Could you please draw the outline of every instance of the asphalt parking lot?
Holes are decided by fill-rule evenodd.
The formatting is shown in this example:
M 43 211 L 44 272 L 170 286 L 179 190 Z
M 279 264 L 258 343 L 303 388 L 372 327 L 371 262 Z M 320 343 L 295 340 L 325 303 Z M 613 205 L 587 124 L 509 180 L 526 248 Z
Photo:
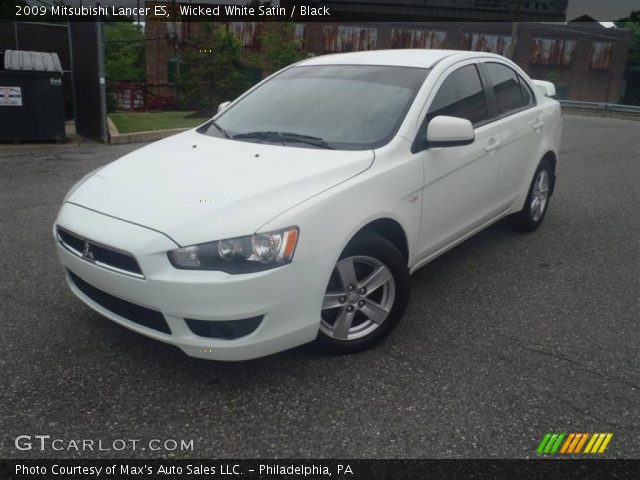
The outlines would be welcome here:
M 15 436 L 45 434 L 64 439 L 194 439 L 193 452 L 161 452 L 165 456 L 204 458 L 345 457 L 383 458 L 404 457 L 486 458 L 535 457 L 535 447 L 546 432 L 613 432 L 605 457 L 640 457 L 640 201 L 640 122 L 565 115 L 565 134 L 557 187 L 543 226 L 533 235 L 516 234 L 502 221 L 456 248 L 414 275 L 412 296 L 406 317 L 393 335 L 378 348 L 355 356 L 322 356 L 307 346 L 251 362 L 230 364 L 191 359 L 177 349 L 130 332 L 91 311 L 68 291 L 54 253 L 51 227 L 66 190 L 86 173 L 141 145 L 0 145 L 0 386 L 0 458 L 89 457 L 156 457 L 160 452 L 17 451 L 13 445 Z

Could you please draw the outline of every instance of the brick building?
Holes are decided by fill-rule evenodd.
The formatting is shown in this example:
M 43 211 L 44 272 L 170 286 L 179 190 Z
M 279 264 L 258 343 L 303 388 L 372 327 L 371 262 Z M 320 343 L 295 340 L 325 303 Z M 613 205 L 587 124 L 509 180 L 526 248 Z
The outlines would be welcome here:
M 512 24 L 507 22 L 434 22 L 410 23 L 395 23 L 350 24 L 346 25 L 314 24 L 305 24 L 304 43 L 306 51 L 319 54 L 365 49 L 410 48 L 437 48 L 488 51 L 509 57 L 522 67 L 532 78 L 547 79 L 556 83 L 560 97 L 575 100 L 609 102 L 618 102 L 624 93 L 624 72 L 628 51 L 632 37 L 630 31 L 615 29 L 606 29 L 597 24 L 518 23 L 516 44 L 512 55 Z
M 559 97 L 574 100 L 618 103 L 625 93 L 624 71 L 632 35 L 628 30 L 602 28 L 599 24 L 524 23 L 518 24 L 516 45 L 512 45 L 512 24 L 507 22 L 417 22 L 325 23 L 316 22 L 296 25 L 296 39 L 310 56 L 359 50 L 405 48 L 436 48 L 489 51 L 510 57 L 534 78 L 550 80 L 556 84 Z M 197 23 L 150 23 L 145 30 L 146 39 L 147 83 L 159 86 L 163 94 L 171 95 L 174 90 L 172 69 L 179 55 L 179 48 L 191 48 L 176 45 L 189 45 L 188 41 L 177 44 L 176 37 L 187 41 L 197 27 Z M 249 22 L 236 22 L 225 24 L 238 34 L 247 52 L 259 51 L 259 35 L 261 24 Z

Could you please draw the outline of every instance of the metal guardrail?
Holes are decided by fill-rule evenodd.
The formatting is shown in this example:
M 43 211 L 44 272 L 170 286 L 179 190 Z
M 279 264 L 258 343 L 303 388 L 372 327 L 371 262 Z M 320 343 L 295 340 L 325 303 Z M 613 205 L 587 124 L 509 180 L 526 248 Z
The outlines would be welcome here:
M 563 108 L 568 108 L 585 110 L 603 112 L 625 113 L 636 114 L 640 114 L 640 106 L 627 105 L 606 103 L 588 102 L 565 100 L 559 100 L 559 101 Z

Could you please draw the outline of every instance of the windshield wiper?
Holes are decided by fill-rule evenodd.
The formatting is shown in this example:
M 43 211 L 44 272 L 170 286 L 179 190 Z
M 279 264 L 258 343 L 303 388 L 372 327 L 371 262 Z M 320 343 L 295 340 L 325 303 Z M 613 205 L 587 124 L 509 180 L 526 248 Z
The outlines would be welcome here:
M 201 133 L 205 134 L 209 126 L 214 126 L 217 130 L 223 134 L 225 138 L 230 139 L 231 139 L 231 137 L 227 131 L 217 124 L 215 120 L 211 120 L 205 124 L 201 127 L 196 130 L 200 133 Z
M 226 138 L 230 139 L 231 137 L 225 129 L 218 125 L 216 121 L 215 120 L 211 120 L 211 125 L 212 125 L 222 133 Z
M 312 136 L 289 132 L 267 131 L 254 131 L 256 132 L 251 132 L 233 135 L 232 139 L 250 139 L 252 138 L 262 140 L 273 140 L 283 142 L 303 143 L 321 148 L 329 149 L 333 149 L 326 141 L 321 138 Z

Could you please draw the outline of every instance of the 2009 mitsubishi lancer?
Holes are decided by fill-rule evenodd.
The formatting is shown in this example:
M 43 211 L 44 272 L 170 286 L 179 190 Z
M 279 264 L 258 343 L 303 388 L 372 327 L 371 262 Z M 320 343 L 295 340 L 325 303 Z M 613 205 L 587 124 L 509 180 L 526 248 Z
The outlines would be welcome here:
M 531 80 L 518 66 L 503 57 L 486 53 L 434 50 L 393 50 L 321 56 L 295 64 L 271 76 L 229 104 L 222 104 L 218 115 L 200 127 L 141 148 L 86 176 L 69 191 L 53 228 L 57 249 L 71 291 L 90 307 L 114 321 L 144 335 L 178 346 L 190 356 L 222 360 L 253 359 L 312 341 L 333 352 L 353 352 L 370 347 L 389 334 L 400 321 L 409 300 L 411 273 L 487 226 L 509 215 L 518 228 L 533 232 L 543 221 L 554 187 L 561 136 L 561 112 L 551 83 Z

